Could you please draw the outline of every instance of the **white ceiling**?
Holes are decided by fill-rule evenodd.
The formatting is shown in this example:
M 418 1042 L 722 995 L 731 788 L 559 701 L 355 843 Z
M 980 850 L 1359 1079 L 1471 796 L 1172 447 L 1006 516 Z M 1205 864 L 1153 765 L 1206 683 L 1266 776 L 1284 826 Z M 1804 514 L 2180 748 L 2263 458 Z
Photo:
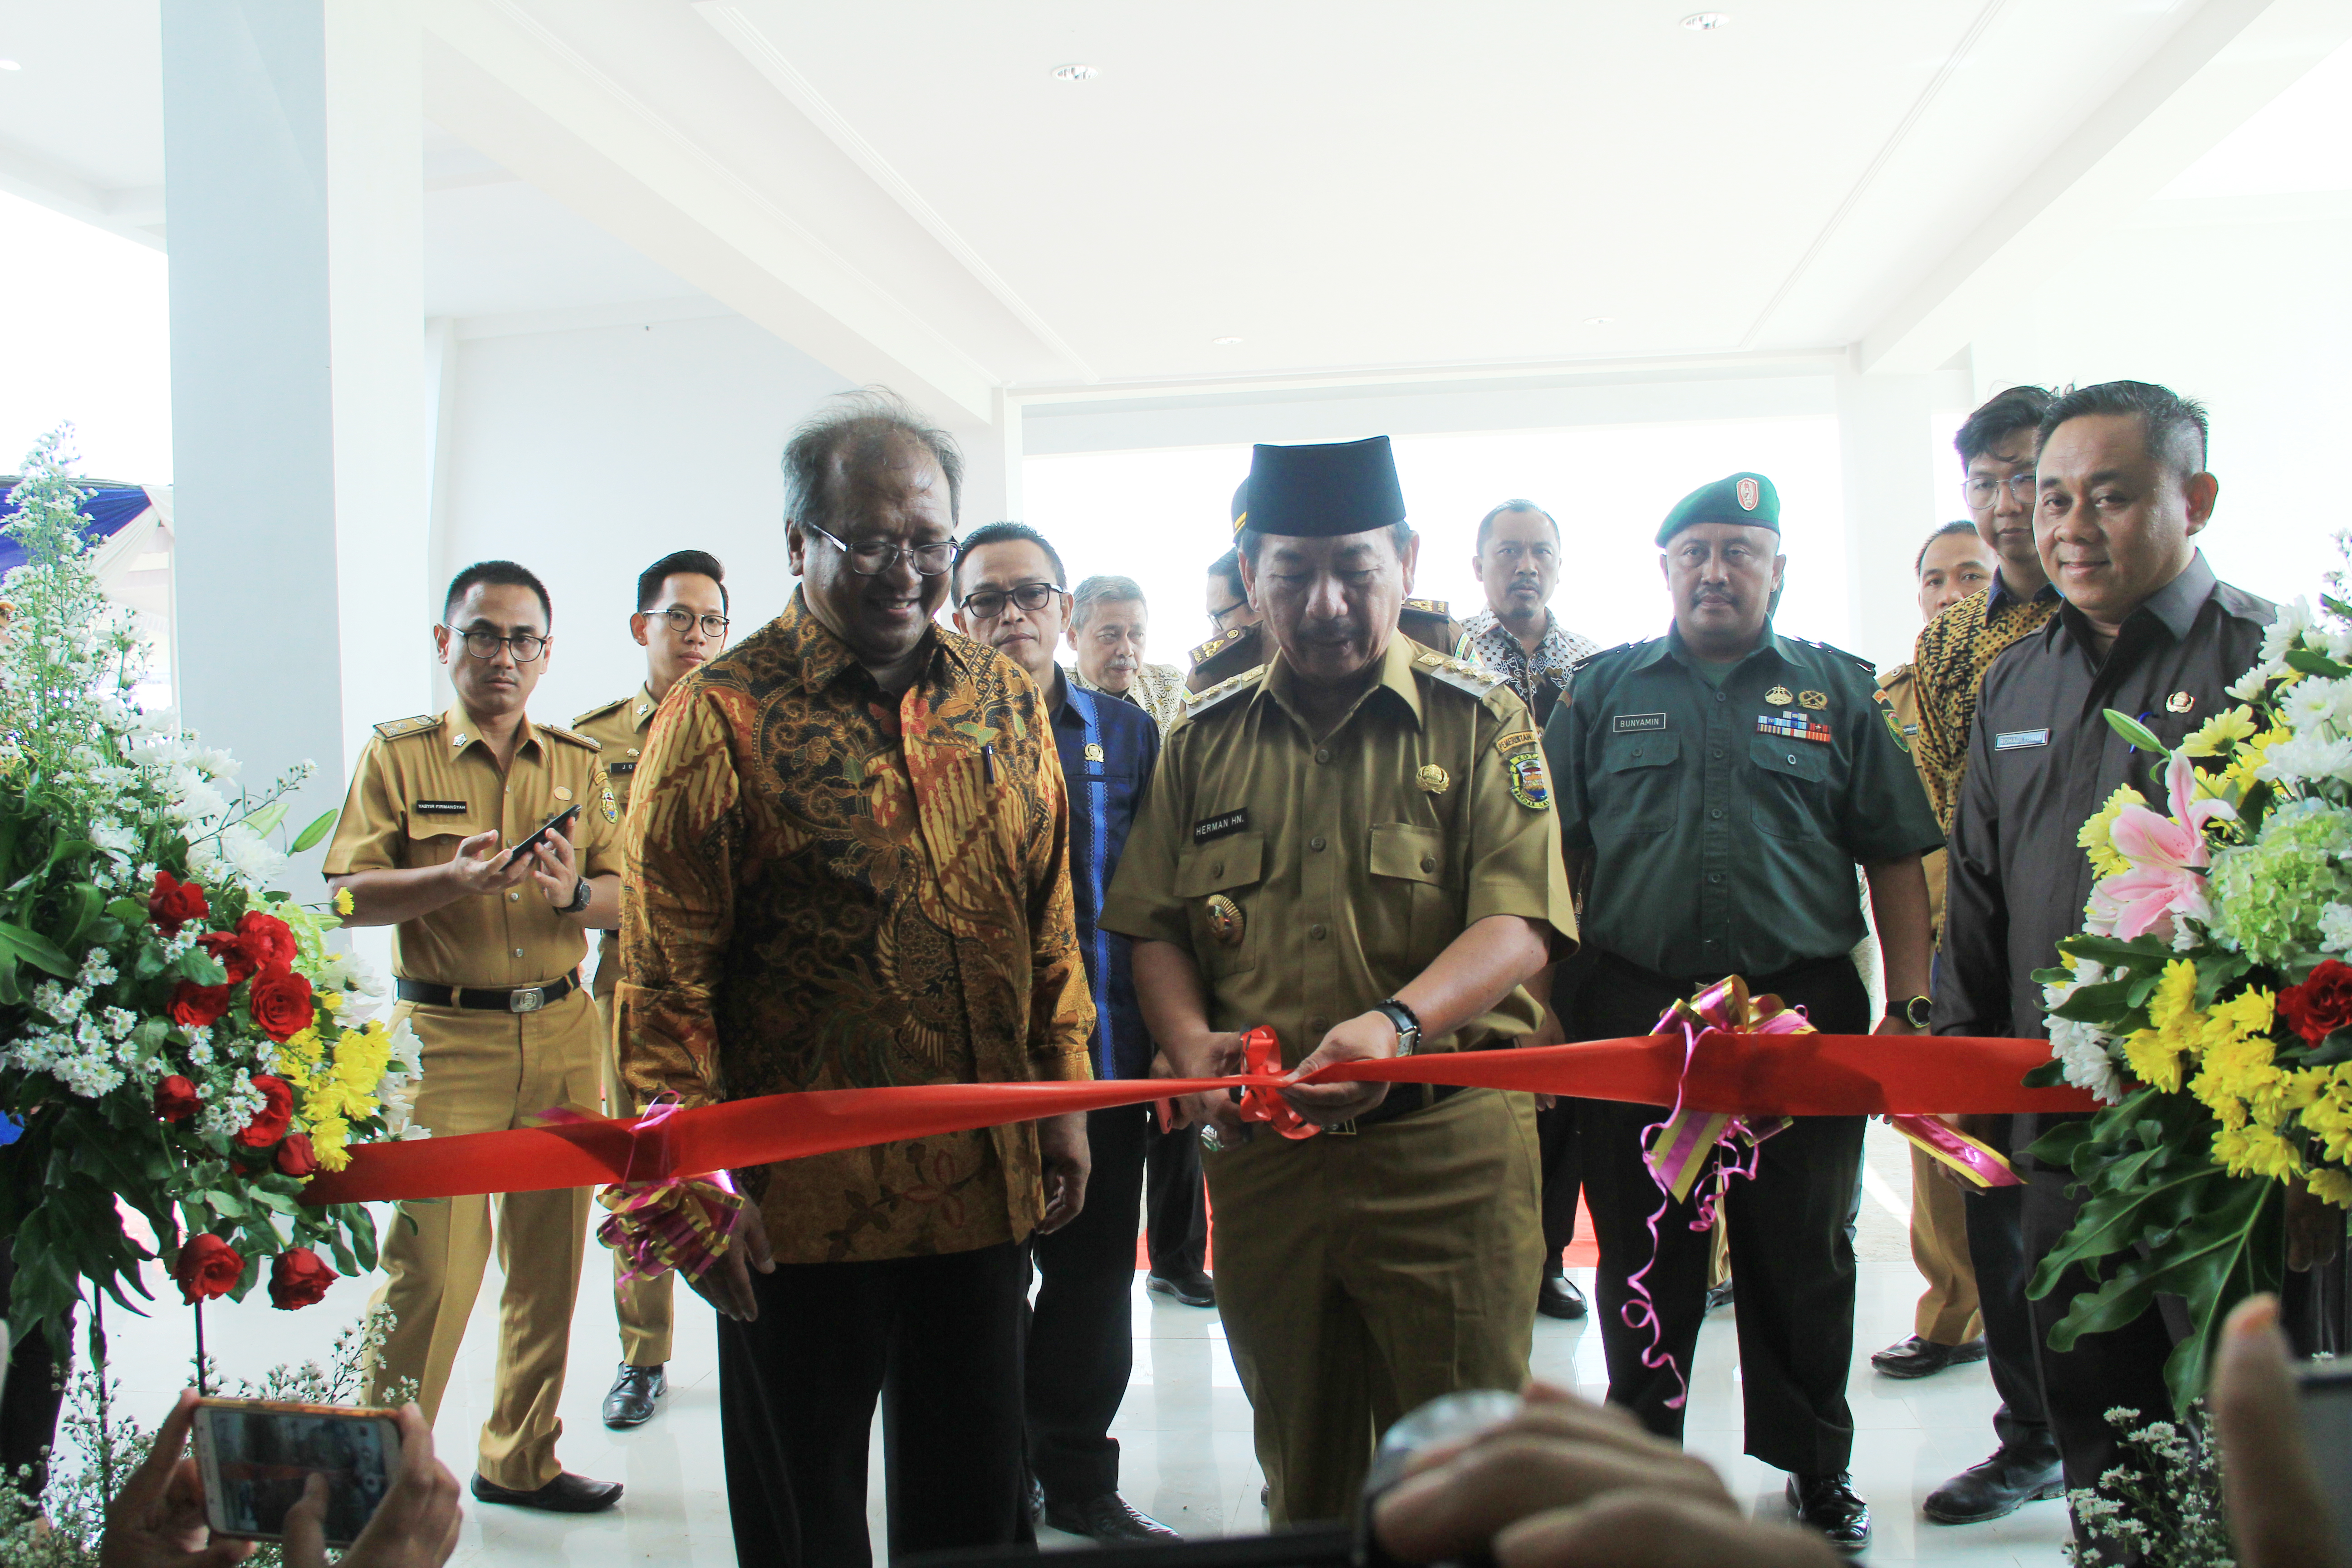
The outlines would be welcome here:
M 2352 185 L 2352 52 L 2281 93 L 2352 31 L 2352 6 L 2327 0 L 1727 0 L 1729 26 L 1702 33 L 1677 25 L 1693 0 L 1494 0 L 1440 8 L 1404 0 L 1198 0 L 1184 8 L 1037 0 L 1016 9 L 907 0 L 824 5 L 784 0 L 415 0 L 425 26 L 425 289 L 430 314 L 499 318 L 704 295 L 753 317 L 855 378 L 913 379 L 984 417 L 991 395 L 1510 369 L 1895 345 L 1935 361 L 1951 351 L 1955 290 L 1998 287 L 2033 226 L 2148 197 Z M 0 185 L 153 243 L 163 236 L 159 41 L 156 0 L 0 0 Z M 1057 82 L 1050 68 L 1076 60 L 1097 68 L 1093 80 Z

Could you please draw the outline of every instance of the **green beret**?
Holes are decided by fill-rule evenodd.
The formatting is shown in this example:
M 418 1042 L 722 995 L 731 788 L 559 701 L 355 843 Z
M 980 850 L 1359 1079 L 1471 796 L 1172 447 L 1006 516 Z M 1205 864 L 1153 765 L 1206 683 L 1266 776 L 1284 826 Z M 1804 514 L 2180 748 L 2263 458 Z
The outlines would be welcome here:
M 1754 472 L 1739 472 L 1706 485 L 1685 496 L 1668 514 L 1657 531 L 1656 543 L 1663 548 L 1682 529 L 1698 523 L 1719 523 L 1766 528 L 1780 533 L 1780 505 L 1776 489 L 1769 479 Z

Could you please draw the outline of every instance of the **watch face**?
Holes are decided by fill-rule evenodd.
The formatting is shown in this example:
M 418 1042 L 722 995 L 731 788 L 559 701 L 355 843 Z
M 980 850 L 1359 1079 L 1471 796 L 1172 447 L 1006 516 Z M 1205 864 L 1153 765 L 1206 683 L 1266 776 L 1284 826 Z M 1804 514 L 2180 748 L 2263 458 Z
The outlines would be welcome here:
M 1932 1018 L 1932 1004 L 1928 998 L 1916 996 L 1906 1002 L 1905 1010 L 1906 1020 L 1916 1027 L 1927 1028 Z

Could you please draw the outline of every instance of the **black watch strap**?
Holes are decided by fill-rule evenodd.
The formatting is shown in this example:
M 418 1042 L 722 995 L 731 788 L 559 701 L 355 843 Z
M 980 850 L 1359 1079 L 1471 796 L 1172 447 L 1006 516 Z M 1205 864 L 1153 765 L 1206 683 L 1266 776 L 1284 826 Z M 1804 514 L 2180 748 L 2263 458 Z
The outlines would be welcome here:
M 593 891 L 586 876 L 577 876 L 575 881 L 575 892 L 571 901 L 560 909 L 557 912 L 567 915 L 579 913 L 587 907 L 593 897 Z
M 1924 1029 L 1929 1026 L 1932 1019 L 1932 1003 L 1929 997 L 1923 995 L 1915 995 L 1906 999 L 1890 1011 L 1894 1016 L 1900 1016 L 1913 1027 Z
M 1419 1018 L 1411 1007 L 1391 996 L 1376 1004 L 1374 1009 L 1387 1016 L 1399 1032 L 1399 1057 L 1411 1056 L 1418 1050 L 1422 1041 L 1422 1026 Z

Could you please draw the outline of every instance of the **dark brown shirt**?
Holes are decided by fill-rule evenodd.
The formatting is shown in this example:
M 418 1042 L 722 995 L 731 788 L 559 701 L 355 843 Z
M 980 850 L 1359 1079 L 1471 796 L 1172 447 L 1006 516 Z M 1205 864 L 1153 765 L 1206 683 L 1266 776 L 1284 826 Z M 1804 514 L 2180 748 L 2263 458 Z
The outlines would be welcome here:
M 2073 606 L 2062 606 L 2047 625 L 2006 650 L 1987 671 L 1973 723 L 1960 798 L 1950 837 L 1944 938 L 1937 971 L 1933 1027 L 1937 1034 L 2029 1037 L 2042 1034 L 2042 990 L 2032 973 L 2057 963 L 2056 942 L 2080 931 L 2095 875 L 2076 835 L 2120 784 L 2130 784 L 2160 810 L 2164 789 L 2149 755 L 2130 747 L 2103 718 L 2109 708 L 2136 718 L 2168 747 L 2231 703 L 2224 691 L 2256 661 L 2264 627 L 2275 617 L 2272 603 L 2218 581 L 2200 552 L 2186 569 L 2130 616 L 2104 661 L 2095 658 L 2086 621 Z

